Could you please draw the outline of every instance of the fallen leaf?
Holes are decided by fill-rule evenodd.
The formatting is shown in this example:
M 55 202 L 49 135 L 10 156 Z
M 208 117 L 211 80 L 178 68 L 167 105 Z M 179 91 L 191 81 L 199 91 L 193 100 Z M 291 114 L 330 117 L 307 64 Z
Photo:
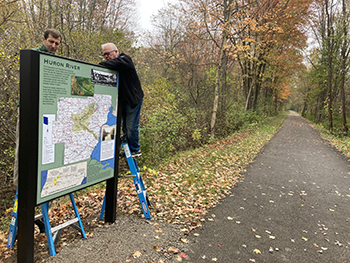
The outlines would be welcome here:
M 134 258 L 138 258 L 142 255 L 141 252 L 137 251 L 132 255 Z
M 256 254 L 261 254 L 261 251 L 259 249 L 255 249 L 252 251 Z
M 179 262 L 182 262 L 182 258 L 183 257 L 179 256 L 175 259 Z
M 256 238 L 260 239 L 262 237 L 259 235 L 255 235 Z
M 188 240 L 184 238 L 181 238 L 181 240 L 182 242 L 187 244 L 188 242 Z
M 160 233 L 164 232 L 163 231 L 162 229 L 156 229 L 155 232 Z
M 188 255 L 182 252 L 181 251 L 180 256 L 183 258 L 187 258 L 188 256 Z
M 155 252 L 161 252 L 162 249 L 158 247 L 158 245 L 157 245 L 155 247 L 154 245 L 154 249 L 157 251 Z
M 305 241 L 308 241 L 308 239 L 304 237 L 301 238 Z
M 343 245 L 343 244 L 336 240 L 335 243 L 337 245 L 340 247 L 344 246 Z
M 227 217 L 228 220 L 233 220 L 233 218 L 231 217 Z
M 168 251 L 174 254 L 176 254 L 180 253 L 180 250 L 174 247 L 170 247 L 169 246 Z

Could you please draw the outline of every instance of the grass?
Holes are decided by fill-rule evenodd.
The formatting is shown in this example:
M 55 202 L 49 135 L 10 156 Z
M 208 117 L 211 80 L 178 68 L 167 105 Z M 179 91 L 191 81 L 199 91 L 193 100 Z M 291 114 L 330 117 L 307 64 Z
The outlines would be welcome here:
M 323 138 L 331 144 L 345 155 L 350 158 L 350 138 L 347 136 L 338 136 L 330 133 L 324 126 L 313 123 L 314 128 L 318 130 Z

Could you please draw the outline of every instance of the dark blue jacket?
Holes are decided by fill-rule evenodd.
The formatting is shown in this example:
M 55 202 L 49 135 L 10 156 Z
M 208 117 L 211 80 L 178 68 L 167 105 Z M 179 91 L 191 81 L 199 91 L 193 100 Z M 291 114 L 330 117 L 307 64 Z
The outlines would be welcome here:
M 122 105 L 128 105 L 132 108 L 136 107 L 141 101 L 143 99 L 144 95 L 139 78 L 132 60 L 127 54 L 121 53 L 118 57 L 108 61 L 100 62 L 99 64 L 107 68 L 115 70 L 119 72 L 119 90 L 120 94 L 119 98 Z

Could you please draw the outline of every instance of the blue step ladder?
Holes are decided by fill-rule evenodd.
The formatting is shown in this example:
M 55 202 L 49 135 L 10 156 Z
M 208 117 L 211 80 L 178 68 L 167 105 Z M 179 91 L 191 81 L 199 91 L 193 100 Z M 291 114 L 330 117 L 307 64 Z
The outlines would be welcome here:
M 149 210 L 149 207 L 151 207 L 151 203 L 150 203 L 142 177 L 136 161 L 135 158 L 132 157 L 130 149 L 125 135 L 121 137 L 121 143 L 131 174 L 131 176 L 119 176 L 118 174 L 118 178 L 123 178 L 132 177 L 136 190 L 140 203 L 143 213 L 146 219 L 150 219 L 151 217 Z M 103 202 L 99 219 L 103 221 L 103 217 L 105 210 L 106 195 L 105 194 Z
M 62 229 L 68 226 L 72 227 L 80 232 L 83 238 L 86 238 L 86 236 L 76 204 L 72 192 L 69 195 L 74 211 L 76 217 L 75 218 L 57 226 L 51 228 L 48 214 L 49 206 L 49 202 L 41 204 L 42 214 L 35 216 L 35 224 L 37 224 L 39 228 L 41 233 L 45 232 L 47 238 L 50 256 L 54 256 L 56 254 L 55 247 L 62 232 Z M 13 248 L 15 243 L 17 231 L 17 223 L 18 201 L 18 187 L 17 187 L 11 219 L 11 222 L 8 237 L 7 248 Z M 75 225 L 76 222 L 79 225 Z

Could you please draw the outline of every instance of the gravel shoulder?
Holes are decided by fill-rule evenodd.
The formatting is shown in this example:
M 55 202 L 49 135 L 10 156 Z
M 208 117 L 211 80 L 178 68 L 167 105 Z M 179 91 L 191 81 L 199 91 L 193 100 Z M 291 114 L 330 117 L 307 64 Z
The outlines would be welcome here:
M 164 262 L 177 261 L 176 257 L 179 257 L 179 253 L 173 253 L 168 250 L 174 248 L 179 249 L 182 245 L 180 239 L 184 235 L 181 230 L 181 226 L 157 222 L 135 217 L 127 217 L 123 216 L 117 218 L 116 222 L 112 224 L 106 224 L 95 229 L 92 237 L 85 239 L 80 239 L 68 244 L 54 256 L 47 258 L 42 262 L 51 263 L 67 263 L 82 262 L 86 263 L 125 262 Z

